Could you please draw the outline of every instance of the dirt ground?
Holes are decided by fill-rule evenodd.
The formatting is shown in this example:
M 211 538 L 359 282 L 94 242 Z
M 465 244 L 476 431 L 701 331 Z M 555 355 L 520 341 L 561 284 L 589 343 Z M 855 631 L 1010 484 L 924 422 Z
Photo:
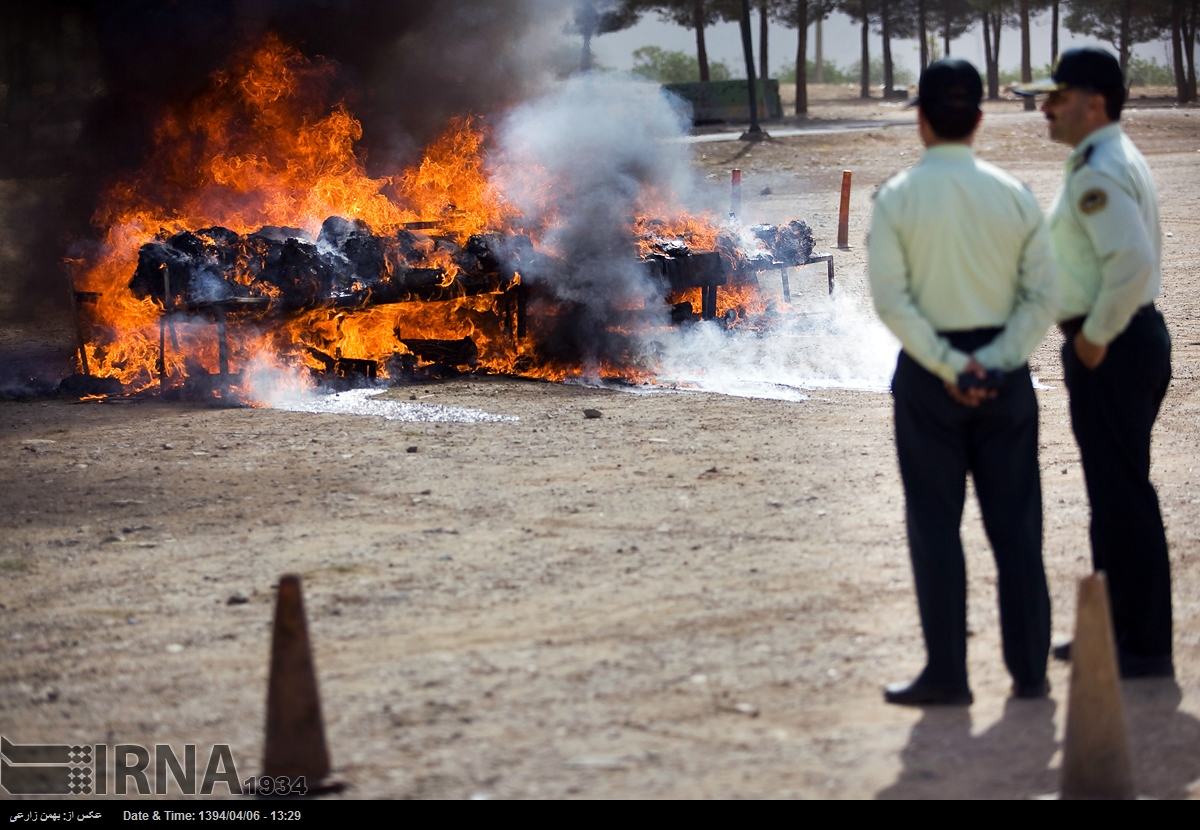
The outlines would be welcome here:
M 256 773 L 261 753 L 273 585 L 283 572 L 301 573 L 335 773 L 350 786 L 341 797 L 611 797 L 1024 798 L 1053 794 L 1058 786 L 1068 669 L 1051 664 L 1052 700 L 1012 701 L 999 646 L 994 566 L 973 501 L 963 521 L 970 583 L 972 708 L 927 711 L 886 706 L 879 687 L 919 672 L 924 658 L 907 553 L 888 394 L 815 389 L 807 402 L 786 402 L 697 393 L 651 395 L 478 376 L 419 388 L 420 402 L 467 406 L 520 418 L 505 423 L 427 424 L 257 409 L 219 409 L 149 400 L 84 404 L 52 400 L 0 403 L 0 733 L 17 742 L 230 744 L 242 777 Z M 1130 110 L 1125 124 L 1156 172 L 1166 233 L 1162 307 L 1172 332 L 1175 377 L 1155 433 L 1153 473 L 1168 528 L 1174 577 L 1176 682 L 1136 681 L 1123 684 L 1139 793 L 1158 798 L 1200 797 L 1200 450 L 1196 438 L 1200 409 L 1200 111 L 1156 107 Z M 747 214 L 758 219 L 810 218 L 824 247 L 833 244 L 841 172 L 854 171 L 850 250 L 836 253 L 839 292 L 865 292 L 863 241 L 874 186 L 920 155 L 913 126 L 882 126 L 862 133 L 695 145 L 696 168 L 715 182 L 742 168 Z M 1057 636 L 1072 631 L 1076 580 L 1088 572 L 1087 505 L 1053 331 L 1032 359 L 1040 390 L 1046 560 Z M 1024 179 L 1047 206 L 1058 186 L 1065 149 L 1045 141 L 1041 115 L 990 103 L 976 149 Z M 44 342 L 66 353 L 65 329 L 11 325 L 0 340 L 4 361 L 24 360 L 21 343 Z M 900 109 L 831 96 L 817 116 L 904 120 Z

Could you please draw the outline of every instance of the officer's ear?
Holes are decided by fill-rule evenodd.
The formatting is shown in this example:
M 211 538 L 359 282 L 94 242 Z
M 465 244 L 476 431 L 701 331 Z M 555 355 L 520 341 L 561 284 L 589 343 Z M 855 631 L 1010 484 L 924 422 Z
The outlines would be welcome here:
M 1086 117 L 1091 124 L 1106 124 L 1113 120 L 1109 116 L 1107 98 L 1102 91 L 1087 89 L 1082 92 L 1086 97 L 1084 106 Z

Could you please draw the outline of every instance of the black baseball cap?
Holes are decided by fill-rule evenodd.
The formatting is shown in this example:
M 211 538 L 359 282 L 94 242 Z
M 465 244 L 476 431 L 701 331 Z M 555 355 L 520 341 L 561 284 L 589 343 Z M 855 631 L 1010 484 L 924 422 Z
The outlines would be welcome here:
M 1125 89 L 1125 79 L 1116 57 L 1106 50 L 1091 45 L 1069 49 L 1061 53 L 1049 79 L 1011 86 L 1013 93 L 1025 96 L 1064 90 L 1073 87 L 1087 87 L 1103 92 Z
M 947 58 L 931 62 L 919 78 L 918 96 L 910 100 L 909 106 L 921 106 L 925 111 L 936 110 L 942 112 L 979 112 L 983 94 L 982 80 L 976 67 L 968 61 L 957 58 Z

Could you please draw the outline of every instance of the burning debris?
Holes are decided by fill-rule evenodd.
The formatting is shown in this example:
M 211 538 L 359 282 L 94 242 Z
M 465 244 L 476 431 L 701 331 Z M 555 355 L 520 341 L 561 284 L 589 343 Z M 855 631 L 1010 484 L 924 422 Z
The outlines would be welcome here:
M 629 96 L 611 81 L 588 80 L 542 108 L 526 105 L 507 121 L 495 159 L 484 152 L 484 131 L 469 119 L 455 120 L 415 167 L 387 179 L 369 179 L 352 148 L 361 130 L 340 102 L 311 101 L 305 82 L 326 70 L 272 37 L 238 69 L 222 73 L 213 90 L 169 118 L 158 133 L 144 175 L 118 186 L 97 216 L 108 226 L 104 255 L 83 267 L 81 368 L 134 389 L 181 387 L 224 395 L 241 380 L 231 367 L 264 361 L 282 371 L 304 369 L 335 386 L 383 378 L 403 382 L 474 370 L 559 379 L 583 373 L 640 380 L 652 373 L 653 350 L 644 336 L 663 326 L 717 317 L 733 323 L 764 302 L 757 293 L 757 272 L 814 262 L 812 232 L 803 221 L 744 229 L 682 212 L 672 194 L 688 170 L 678 143 L 668 142 L 678 117 L 656 90 L 638 89 L 646 124 L 629 115 Z M 585 136 L 583 146 L 567 146 L 579 135 L 580 105 L 616 107 L 606 129 L 633 132 Z
M 323 308 L 360 308 L 372 305 L 421 301 L 442 301 L 481 294 L 502 294 L 517 282 L 517 269 L 532 263 L 536 256 L 530 238 L 520 235 L 475 234 L 460 247 L 450 238 L 431 238 L 403 228 L 388 236 L 375 236 L 365 223 L 331 216 L 324 221 L 316 240 L 300 228 L 264 227 L 244 237 L 222 226 L 179 232 L 143 245 L 129 288 L 136 298 L 151 298 L 168 309 L 191 308 L 238 299 L 263 298 L 278 313 Z M 447 267 L 431 267 L 426 263 L 440 259 L 447 261 Z

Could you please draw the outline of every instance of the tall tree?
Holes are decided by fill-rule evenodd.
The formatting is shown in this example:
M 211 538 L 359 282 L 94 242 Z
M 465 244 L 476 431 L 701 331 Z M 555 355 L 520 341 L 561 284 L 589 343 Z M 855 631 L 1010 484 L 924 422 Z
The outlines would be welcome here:
M 589 71 L 592 67 L 592 59 L 591 42 L 593 37 L 631 27 L 637 23 L 642 13 L 634 4 L 623 0 L 577 0 L 573 17 L 568 27 L 570 33 L 581 35 L 583 39 L 581 62 L 581 71 Z
M 882 43 L 883 73 L 883 99 L 891 99 L 894 95 L 894 68 L 891 47 L 892 32 L 891 25 L 892 0 L 879 0 L 879 31 Z
M 1003 28 L 1019 25 L 1018 4 L 1013 0 L 971 0 L 981 21 L 985 56 L 985 71 L 988 100 L 999 100 L 999 53 Z
M 1196 101 L 1197 95 L 1194 56 L 1196 33 L 1195 27 L 1197 12 L 1200 7 L 1200 0 L 1171 0 L 1171 34 L 1177 102 L 1183 104 Z
M 815 22 L 818 25 L 836 9 L 834 0 L 788 0 L 777 5 L 773 19 L 787 27 L 796 29 L 798 33 L 796 59 L 796 92 L 795 115 L 805 115 L 807 111 L 807 32 L 809 25 Z M 820 61 L 822 56 L 818 55 Z
M 1031 0 L 1019 0 L 1019 9 L 1021 40 L 1020 75 L 1022 84 L 1032 82 L 1030 30 L 1030 11 Z M 1024 110 L 1031 111 L 1036 109 L 1036 100 L 1031 96 L 1023 97 Z
M 860 25 L 861 35 L 861 63 L 860 98 L 870 98 L 870 30 L 872 21 L 877 17 L 877 0 L 840 0 L 839 9 Z
M 754 7 L 758 10 L 759 20 L 759 78 L 764 80 L 770 77 L 769 46 L 769 24 L 771 20 L 781 21 L 788 17 L 794 7 L 794 0 L 754 0 Z M 729 10 L 723 7 L 728 4 L 728 0 L 720 0 L 722 7 L 721 12 L 723 19 L 729 20 L 736 19 L 729 16 Z
M 1086 3 L 1078 2 L 1072 4 L 1064 22 L 1067 28 L 1073 32 L 1090 35 L 1112 44 L 1117 51 L 1122 71 L 1126 71 L 1133 45 L 1159 39 L 1170 26 L 1170 4 L 1155 0 L 1090 0 Z
M 1200 21 L 1200 0 L 1189 0 L 1187 12 L 1184 17 L 1183 26 L 1184 55 L 1187 63 L 1187 83 L 1191 93 L 1191 100 L 1196 100 L 1198 95 L 1195 62 L 1195 49 L 1197 41 L 1197 26 Z
M 1051 66 L 1056 62 L 1059 52 L 1059 42 L 1058 38 L 1060 21 L 1060 0 L 1051 0 L 1051 9 L 1052 13 L 1051 24 Z
M 710 75 L 705 34 L 706 29 L 722 19 L 736 20 L 735 14 L 740 15 L 740 10 L 732 11 L 737 0 L 675 0 L 627 0 L 627 5 L 642 12 L 655 11 L 665 21 L 680 25 L 695 32 L 698 59 L 701 81 L 710 81 Z
M 928 0 L 917 0 L 915 23 L 916 35 L 919 40 L 920 58 L 920 71 L 924 72 L 930 63 L 929 50 L 928 15 Z
M 769 19 L 771 0 L 758 0 L 759 22 L 759 77 L 764 80 L 769 77 Z
M 967 0 L 927 0 L 927 12 L 931 15 L 937 33 L 943 39 L 943 50 L 945 58 L 951 56 L 951 42 L 964 34 L 974 25 L 976 18 L 976 11 Z

